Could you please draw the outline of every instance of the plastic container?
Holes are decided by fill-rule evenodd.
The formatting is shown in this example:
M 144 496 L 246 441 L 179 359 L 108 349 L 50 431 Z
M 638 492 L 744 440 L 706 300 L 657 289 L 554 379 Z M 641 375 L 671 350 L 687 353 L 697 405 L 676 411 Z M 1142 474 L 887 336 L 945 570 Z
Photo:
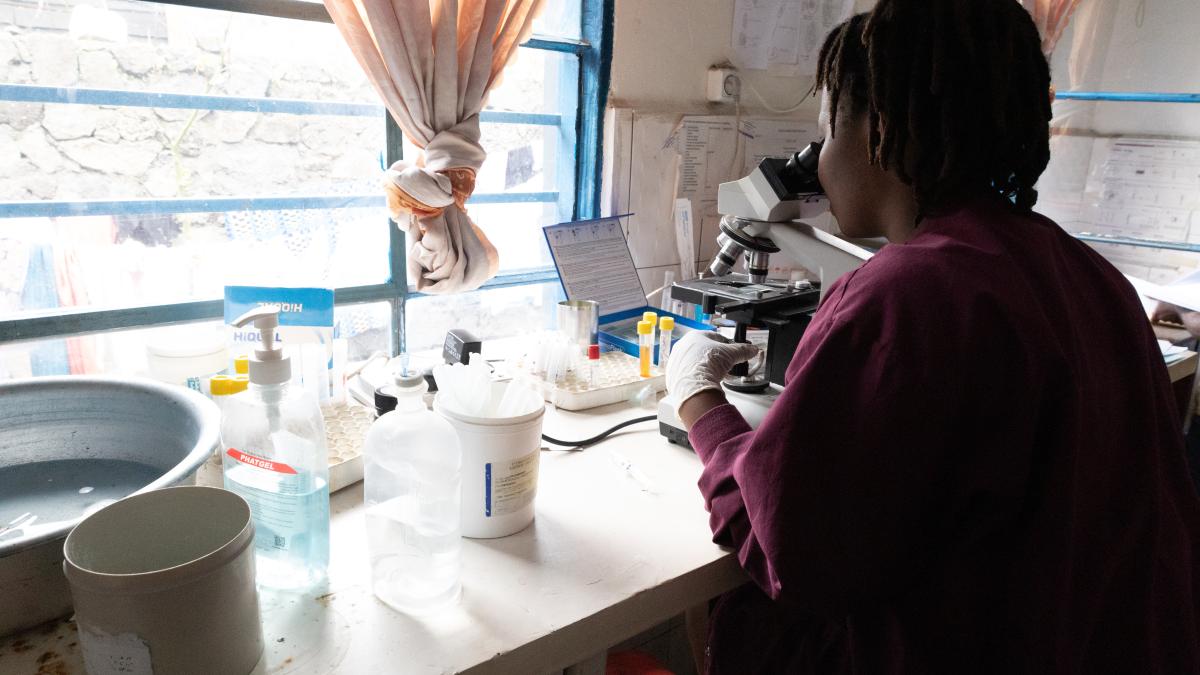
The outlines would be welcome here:
M 150 376 L 160 381 L 185 386 L 206 395 L 211 395 L 209 381 L 214 375 L 227 373 L 229 358 L 224 336 L 220 331 L 185 327 L 173 327 L 155 331 L 147 342 L 147 362 Z
M 434 410 L 447 419 L 457 434 L 462 454 L 461 531 L 463 536 L 474 538 L 497 538 L 516 533 L 531 524 L 534 518 L 534 501 L 536 494 L 544 406 L 540 405 L 533 411 L 513 417 L 484 418 L 465 415 L 446 405 L 440 392 L 434 403 Z M 493 383 L 493 387 L 503 388 L 507 383 Z
M 380 387 L 376 394 L 377 407 L 384 412 L 366 434 L 364 468 L 364 503 L 373 592 L 378 598 L 393 608 L 410 613 L 423 613 L 455 603 L 461 595 L 461 550 L 460 513 L 462 461 L 457 433 L 445 419 L 426 408 L 423 398 L 428 386 L 419 372 L 398 375 L 394 384 Z
M 253 526 L 249 505 L 235 494 L 218 488 L 187 486 L 161 489 L 128 497 L 100 510 L 83 520 L 65 540 L 63 565 L 74 602 L 75 618 L 87 672 L 95 674 L 121 673 L 238 674 L 251 673 L 264 653 L 259 606 L 254 584 Z
M 262 333 L 262 347 L 249 363 L 249 390 L 227 398 L 221 427 L 224 485 L 248 501 L 255 521 L 258 583 L 267 587 L 298 589 L 313 586 L 325 577 L 329 559 L 329 464 L 323 415 L 312 392 L 291 385 L 291 364 L 274 342 L 278 308 L 270 306 L 249 311 L 234 323 L 239 326 L 252 322 Z

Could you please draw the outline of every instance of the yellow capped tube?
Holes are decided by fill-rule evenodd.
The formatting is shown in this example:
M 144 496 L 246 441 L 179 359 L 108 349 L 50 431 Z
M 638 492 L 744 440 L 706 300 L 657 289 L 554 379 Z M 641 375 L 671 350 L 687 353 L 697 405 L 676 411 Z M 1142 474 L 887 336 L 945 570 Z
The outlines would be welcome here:
M 665 371 L 672 346 L 673 331 L 675 324 L 674 318 L 670 317 L 661 317 L 659 324 L 659 341 L 658 364 L 659 369 Z
M 639 338 L 639 365 L 641 377 L 646 378 L 651 377 L 651 367 L 654 344 L 654 324 L 649 321 L 642 321 L 637 324 L 637 330 Z

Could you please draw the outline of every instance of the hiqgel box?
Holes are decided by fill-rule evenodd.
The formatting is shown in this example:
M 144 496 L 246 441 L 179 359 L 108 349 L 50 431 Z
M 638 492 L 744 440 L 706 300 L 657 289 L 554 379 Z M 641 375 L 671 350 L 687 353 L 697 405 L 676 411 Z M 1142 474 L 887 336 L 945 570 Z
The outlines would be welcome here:
M 599 303 L 599 340 L 632 356 L 638 356 L 638 340 L 636 325 L 645 311 L 652 311 L 660 316 L 671 316 L 675 321 L 674 340 L 691 330 L 711 330 L 705 324 L 646 304 L 646 294 L 639 279 L 620 221 L 625 215 L 598 219 L 570 222 L 544 227 L 543 231 L 567 298 L 573 300 L 592 300 Z M 658 362 L 657 339 L 653 361 Z

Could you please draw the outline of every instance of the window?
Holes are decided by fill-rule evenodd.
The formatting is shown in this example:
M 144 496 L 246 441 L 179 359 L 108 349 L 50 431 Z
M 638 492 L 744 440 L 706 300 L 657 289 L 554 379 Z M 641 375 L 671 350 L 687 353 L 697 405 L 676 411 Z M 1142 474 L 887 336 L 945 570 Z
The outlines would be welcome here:
M 297 0 L 175 0 L 160 3 L 135 0 L 0 0 L 0 121 L 0 377 L 99 372 L 135 372 L 149 328 L 171 324 L 219 320 L 222 288 L 226 284 L 327 286 L 335 288 L 337 332 L 350 341 L 350 356 L 432 347 L 452 324 L 474 329 L 486 337 L 519 333 L 542 321 L 558 293 L 555 274 L 541 238 L 541 225 L 597 214 L 600 109 L 607 77 L 603 18 L 612 0 L 549 2 L 530 42 L 522 48 L 483 112 L 483 143 L 489 152 L 468 210 L 501 251 L 501 273 L 481 290 L 456 296 L 420 297 L 405 277 L 403 234 L 388 221 L 378 180 L 388 162 L 410 152 L 320 3 Z

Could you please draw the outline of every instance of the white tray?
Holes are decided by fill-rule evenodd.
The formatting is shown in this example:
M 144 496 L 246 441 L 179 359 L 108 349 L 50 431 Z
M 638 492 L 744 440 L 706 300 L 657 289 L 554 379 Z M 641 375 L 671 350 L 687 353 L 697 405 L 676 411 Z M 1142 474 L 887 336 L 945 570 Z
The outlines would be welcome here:
M 592 384 L 590 374 L 591 363 L 585 361 L 578 370 L 570 369 L 564 381 L 550 384 L 523 369 L 519 363 L 510 367 L 513 376 L 538 388 L 547 402 L 560 409 L 572 411 L 582 410 L 626 401 L 647 387 L 656 393 L 665 390 L 665 374 L 655 366 L 651 368 L 652 378 L 640 377 L 638 359 L 619 351 L 609 351 L 601 354 L 601 358 L 596 362 L 596 382 Z

